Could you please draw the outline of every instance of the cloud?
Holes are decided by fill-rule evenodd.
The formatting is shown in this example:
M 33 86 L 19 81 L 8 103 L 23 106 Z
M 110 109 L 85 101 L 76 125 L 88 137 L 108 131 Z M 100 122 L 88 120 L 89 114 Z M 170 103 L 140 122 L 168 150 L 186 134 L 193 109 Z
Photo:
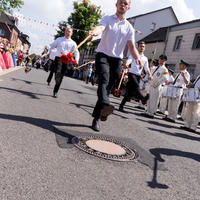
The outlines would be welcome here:
M 69 0 L 55 0 L 57 1 L 49 0 L 24 0 L 24 6 L 20 12 L 24 16 L 28 18 L 32 18 L 38 21 L 43 21 L 50 24 L 58 24 L 59 21 L 66 20 L 70 14 L 73 10 L 73 1 Z M 130 17 L 167 7 L 172 6 L 180 22 L 189 21 L 195 19 L 195 17 L 193 9 L 189 8 L 184 0 L 132 0 L 131 7 L 130 11 L 127 13 L 127 17 Z M 43 24 L 37 23 L 31 23 L 27 21 L 23 21 L 19 27 L 22 32 L 26 33 L 30 36 L 30 40 L 32 44 L 31 53 L 37 50 L 37 54 L 41 52 L 43 47 L 47 44 L 50 44 L 53 40 L 53 36 L 56 32 L 55 31 L 55 27 L 47 26 Z M 115 4 L 117 0 L 90 0 L 93 4 L 101 6 L 102 14 L 111 14 L 115 13 L 116 9 Z M 79 0 L 80 3 L 83 0 Z

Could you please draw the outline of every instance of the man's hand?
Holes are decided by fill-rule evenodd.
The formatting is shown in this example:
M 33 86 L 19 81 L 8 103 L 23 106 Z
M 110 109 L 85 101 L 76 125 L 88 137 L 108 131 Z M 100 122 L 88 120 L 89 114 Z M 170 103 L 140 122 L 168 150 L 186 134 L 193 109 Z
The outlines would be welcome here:
M 190 84 L 185 86 L 188 88 L 194 88 L 194 84 Z
M 135 61 L 137 62 L 135 63 L 140 65 L 140 69 L 143 69 L 143 67 L 142 63 L 140 59 L 136 59 Z
M 96 36 L 102 33 L 105 28 L 104 26 L 100 25 L 94 28 L 94 29 L 89 31 L 88 34 L 91 36 Z
M 151 74 L 149 77 L 149 80 L 153 80 L 153 78 Z
M 185 73 L 183 72 L 181 72 L 182 77 L 185 77 Z

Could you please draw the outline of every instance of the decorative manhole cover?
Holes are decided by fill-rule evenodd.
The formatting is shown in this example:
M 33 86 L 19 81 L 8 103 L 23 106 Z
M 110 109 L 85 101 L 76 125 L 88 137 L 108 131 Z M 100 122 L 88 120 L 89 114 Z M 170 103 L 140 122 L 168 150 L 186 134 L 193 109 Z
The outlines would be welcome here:
M 138 156 L 136 151 L 127 145 L 120 141 L 112 138 L 108 138 L 100 136 L 78 136 L 80 137 L 75 137 L 73 140 L 74 145 L 78 148 L 90 154 L 101 158 L 117 161 L 131 161 L 137 158 Z

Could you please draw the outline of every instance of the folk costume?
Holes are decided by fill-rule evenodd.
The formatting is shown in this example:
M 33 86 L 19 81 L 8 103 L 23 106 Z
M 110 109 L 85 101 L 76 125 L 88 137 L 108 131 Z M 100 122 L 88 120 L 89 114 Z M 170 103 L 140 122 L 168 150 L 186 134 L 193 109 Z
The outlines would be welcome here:
M 147 109 L 145 115 L 146 117 L 153 118 L 155 113 L 156 113 L 158 106 L 159 100 L 162 93 L 162 84 L 165 83 L 168 77 L 168 71 L 164 64 L 161 66 L 156 67 L 156 69 L 152 72 L 153 80 L 152 79 L 149 83 L 149 99 L 147 103 Z M 167 60 L 167 58 L 165 55 L 161 55 L 160 58 L 160 59 L 165 60 Z
M 183 92 L 183 90 L 179 90 L 179 93 L 178 93 L 176 98 L 169 98 L 168 109 L 168 116 L 166 116 L 165 120 L 172 122 L 176 122 L 175 121 L 177 117 L 179 106 L 180 105 Z M 185 69 L 185 70 L 180 72 L 176 77 L 174 81 L 173 86 L 179 88 L 186 88 L 186 84 L 182 75 L 180 74 L 183 73 L 184 73 L 184 76 L 188 83 L 190 82 L 190 76 L 189 72 Z M 184 65 L 188 66 L 190 65 L 182 60 L 181 60 L 180 64 L 186 64 Z

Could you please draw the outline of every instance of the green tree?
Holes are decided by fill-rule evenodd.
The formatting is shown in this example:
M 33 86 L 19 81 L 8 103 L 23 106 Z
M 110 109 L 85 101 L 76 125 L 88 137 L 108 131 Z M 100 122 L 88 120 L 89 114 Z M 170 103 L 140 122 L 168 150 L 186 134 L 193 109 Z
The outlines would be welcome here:
M 59 31 L 58 29 L 56 36 L 55 34 L 55 39 L 59 37 L 60 37 L 64 36 L 65 28 L 66 27 L 68 26 L 74 29 L 74 32 L 72 38 L 78 44 L 86 38 L 88 33 L 86 32 L 92 29 L 94 27 L 98 25 L 99 21 L 99 18 L 100 20 L 102 16 L 101 14 L 100 7 L 96 6 L 91 4 L 90 0 L 86 0 L 81 3 L 75 2 L 73 4 L 74 8 L 74 12 L 68 17 L 67 21 L 63 21 L 59 22 Z M 81 47 L 83 48 L 86 46 L 84 45 Z
M 22 0 L 0 0 L 0 11 L 4 13 L 8 13 L 12 14 L 13 9 L 18 9 L 22 7 L 23 4 L 24 6 L 24 1 Z

